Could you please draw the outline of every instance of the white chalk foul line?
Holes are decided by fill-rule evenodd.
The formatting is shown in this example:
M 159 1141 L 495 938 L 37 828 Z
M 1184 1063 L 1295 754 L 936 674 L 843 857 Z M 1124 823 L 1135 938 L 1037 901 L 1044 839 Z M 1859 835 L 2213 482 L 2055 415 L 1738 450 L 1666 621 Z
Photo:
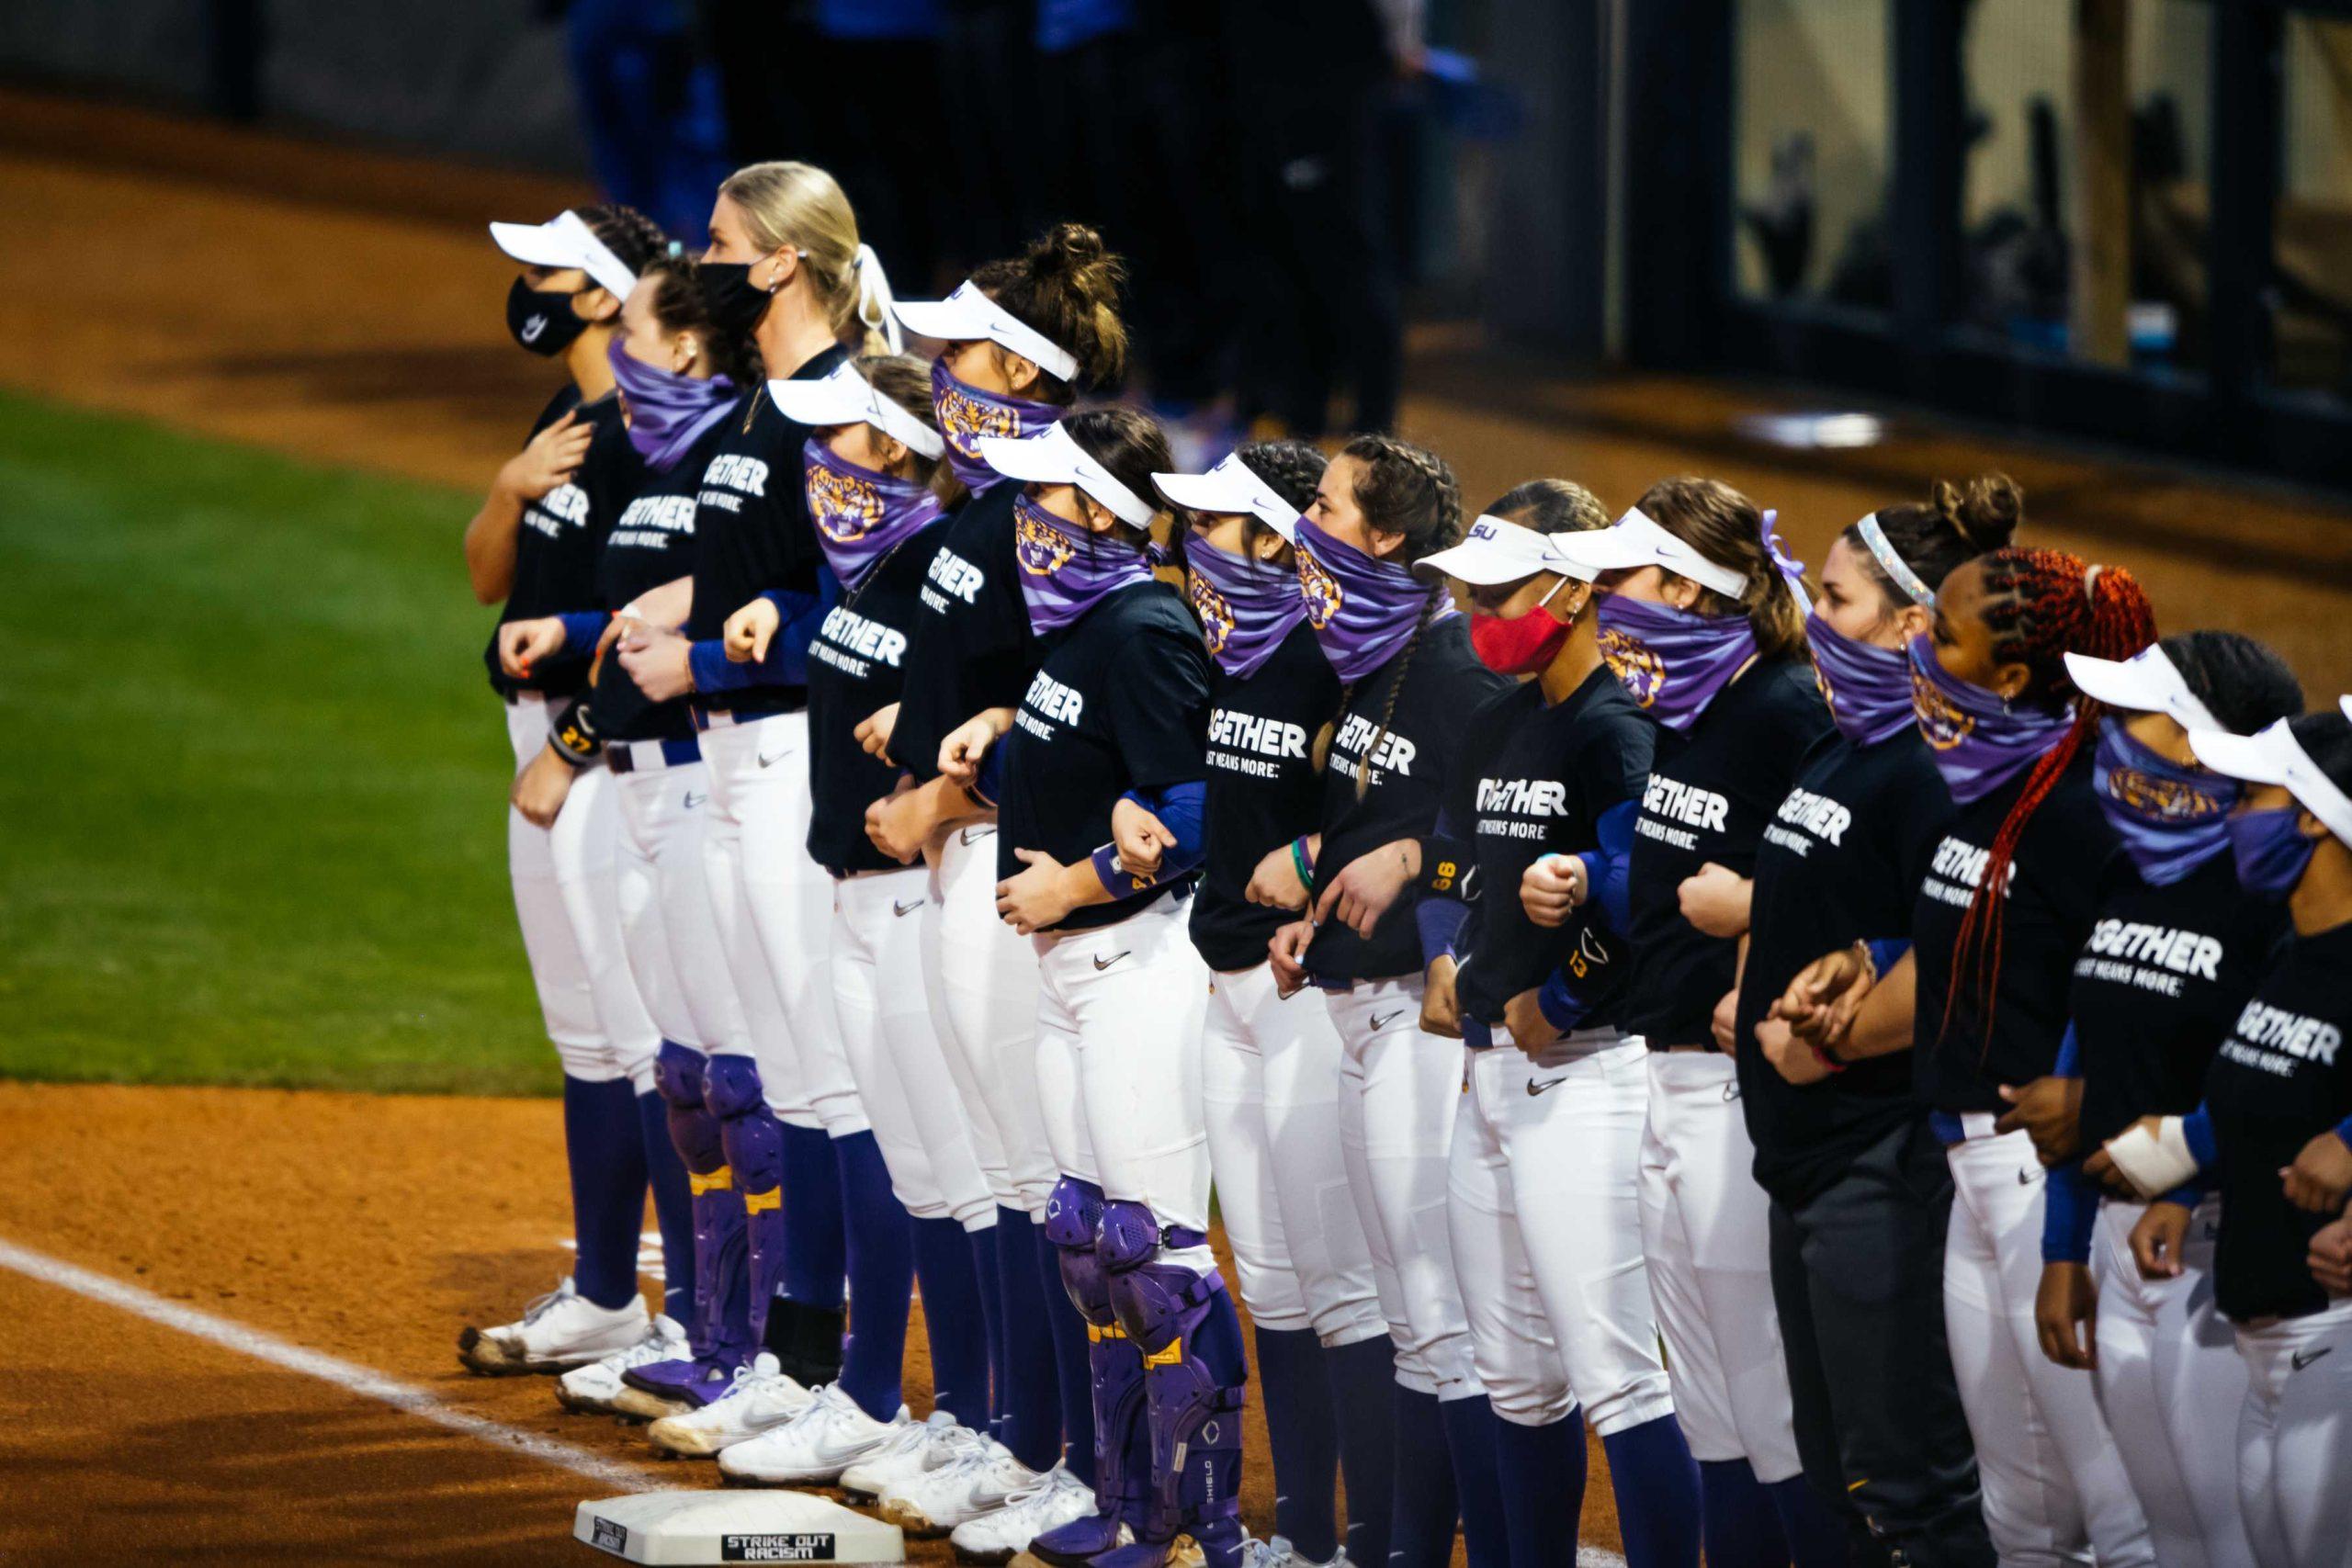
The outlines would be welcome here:
M 314 1378 L 361 1397 L 371 1399 L 458 1433 L 571 1471 L 602 1486 L 628 1494 L 650 1489 L 655 1480 L 648 1472 L 575 1445 L 452 1408 L 423 1389 L 227 1319 L 171 1301 L 145 1290 L 0 1239 L 0 1267 L 287 1371 Z

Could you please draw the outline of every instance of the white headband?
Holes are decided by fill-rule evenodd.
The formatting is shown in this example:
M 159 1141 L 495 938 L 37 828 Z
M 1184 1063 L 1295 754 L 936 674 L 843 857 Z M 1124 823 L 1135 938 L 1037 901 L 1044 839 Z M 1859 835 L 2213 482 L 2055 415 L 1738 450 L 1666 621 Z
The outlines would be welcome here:
M 1921 607 L 1933 609 L 1937 602 L 1936 592 L 1926 584 L 1893 547 L 1874 513 L 1863 517 L 1855 526 L 1856 533 L 1885 574 L 1903 593 Z

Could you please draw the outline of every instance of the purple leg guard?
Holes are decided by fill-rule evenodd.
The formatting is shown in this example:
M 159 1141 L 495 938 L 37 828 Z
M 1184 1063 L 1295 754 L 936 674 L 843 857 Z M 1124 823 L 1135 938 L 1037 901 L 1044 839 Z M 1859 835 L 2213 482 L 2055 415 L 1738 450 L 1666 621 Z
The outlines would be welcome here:
M 778 1289 L 785 1265 L 782 1195 L 783 1146 L 781 1127 L 766 1104 L 756 1061 L 743 1055 L 713 1055 L 706 1064 L 705 1101 L 718 1122 L 736 1195 L 745 1215 L 749 1261 L 748 1314 L 751 1343 L 762 1342 L 771 1304 Z
M 1122 1524 L 1140 1529 L 1148 1496 L 1146 1392 L 1142 1358 L 1121 1326 L 1112 1303 L 1112 1279 L 1104 1267 L 1096 1237 L 1104 1200 L 1098 1186 L 1064 1177 L 1048 1201 L 1045 1227 L 1046 1239 L 1057 1248 L 1064 1287 L 1087 1325 L 1094 1424 L 1096 1513 L 1040 1535 L 1031 1543 L 1030 1554 L 1058 1568 L 1078 1568 L 1115 1547 Z
M 721 1390 L 754 1344 L 748 1324 L 746 1230 L 743 1209 L 725 1154 L 720 1122 L 706 1103 L 706 1058 L 687 1047 L 666 1041 L 656 1062 L 655 1085 L 666 1105 L 669 1132 L 688 1173 L 695 1235 L 695 1305 L 690 1331 L 694 1359 L 638 1369 L 650 1391 L 700 1390 L 715 1369 Z

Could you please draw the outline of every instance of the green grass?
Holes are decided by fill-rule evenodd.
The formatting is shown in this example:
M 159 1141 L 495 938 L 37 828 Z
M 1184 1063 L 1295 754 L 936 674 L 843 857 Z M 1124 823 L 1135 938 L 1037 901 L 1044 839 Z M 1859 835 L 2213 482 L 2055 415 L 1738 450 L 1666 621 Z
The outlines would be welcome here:
M 494 1093 L 548 1093 L 558 1080 L 524 964 L 504 872 L 503 792 L 511 765 L 500 711 L 477 658 L 492 615 L 469 602 L 458 541 L 471 496 L 323 468 L 116 420 L 0 397 L 0 1077 Z

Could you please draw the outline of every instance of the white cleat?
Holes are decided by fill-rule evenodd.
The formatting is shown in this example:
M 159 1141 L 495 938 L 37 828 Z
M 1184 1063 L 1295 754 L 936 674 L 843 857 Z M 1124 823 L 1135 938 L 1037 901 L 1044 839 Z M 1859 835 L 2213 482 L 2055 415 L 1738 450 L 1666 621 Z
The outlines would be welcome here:
M 897 1486 L 932 1470 L 942 1468 L 979 1448 L 986 1441 L 981 1435 L 960 1425 L 947 1411 L 935 1410 L 923 1423 L 910 1423 L 873 1453 L 846 1468 L 838 1483 L 846 1501 L 855 1504 L 869 1504 Z
M 813 1395 L 804 1385 L 782 1371 L 775 1355 L 762 1351 L 748 1367 L 738 1369 L 730 1390 L 702 1408 L 656 1420 L 647 1430 L 654 1448 L 674 1456 L 710 1459 L 729 1448 L 786 1425 L 810 1405 Z
M 1035 1483 L 1039 1477 L 997 1441 L 983 1438 L 981 1446 L 954 1463 L 911 1478 L 879 1496 L 882 1517 L 921 1540 L 947 1534 L 962 1523 L 1004 1508 L 1015 1495 Z
M 837 1382 L 820 1387 L 800 1414 L 784 1425 L 725 1450 L 719 1456 L 719 1469 L 728 1484 L 797 1486 L 829 1486 L 852 1464 L 870 1456 L 904 1431 L 917 1427 L 902 1404 L 892 1422 L 877 1421 L 866 1414 Z
M 1037 1536 L 1095 1512 L 1097 1505 L 1092 1489 L 1058 1462 L 1011 1498 L 1004 1507 L 965 1521 L 951 1530 L 951 1540 L 957 1561 L 967 1563 L 1001 1564 L 1026 1551 Z
M 572 1278 L 566 1276 L 555 1291 L 530 1303 L 519 1322 L 481 1329 L 470 1326 L 462 1331 L 458 1341 L 460 1362 L 478 1374 L 494 1376 L 561 1371 L 597 1361 L 636 1345 L 647 1334 L 650 1320 L 642 1298 L 633 1296 L 622 1308 L 605 1309 L 578 1294 Z
M 682 1325 L 666 1314 L 656 1315 L 647 1335 L 636 1344 L 595 1362 L 566 1371 L 556 1381 L 557 1398 L 565 1409 L 582 1414 L 618 1414 L 615 1402 L 627 1388 L 621 1373 L 636 1367 L 683 1358 L 690 1354 L 687 1336 Z
M 1247 1537 L 1243 1541 L 1240 1559 L 1241 1568 L 1351 1568 L 1343 1544 L 1329 1562 L 1318 1564 L 1298 1553 L 1290 1539 L 1278 1534 L 1268 1539 Z

